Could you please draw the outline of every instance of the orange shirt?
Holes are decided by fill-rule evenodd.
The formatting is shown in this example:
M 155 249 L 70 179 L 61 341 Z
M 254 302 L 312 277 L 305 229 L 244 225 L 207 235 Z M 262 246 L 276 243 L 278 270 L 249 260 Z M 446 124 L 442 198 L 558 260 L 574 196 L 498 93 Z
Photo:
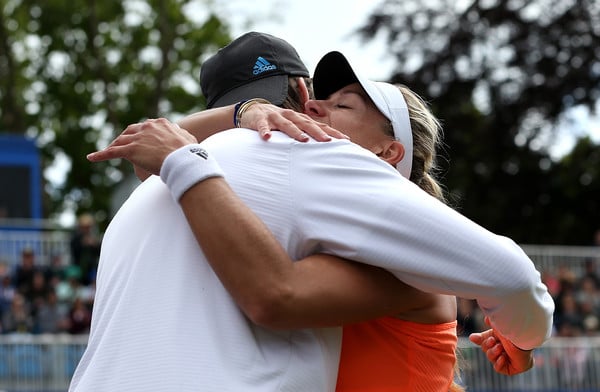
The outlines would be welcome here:
M 391 317 L 384 317 L 376 320 L 344 326 L 343 333 L 342 347 L 336 392 L 379 392 L 406 391 L 448 392 L 450 384 L 452 383 L 456 358 L 455 352 L 457 344 L 456 321 L 442 324 L 423 324 L 406 321 Z

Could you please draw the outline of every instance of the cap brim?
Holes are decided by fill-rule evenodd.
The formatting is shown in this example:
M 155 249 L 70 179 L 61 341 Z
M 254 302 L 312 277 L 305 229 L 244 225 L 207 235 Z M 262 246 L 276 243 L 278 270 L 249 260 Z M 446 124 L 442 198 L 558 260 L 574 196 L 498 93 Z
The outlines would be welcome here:
M 229 91 L 211 103 L 206 104 L 208 108 L 227 106 L 241 101 L 256 98 L 263 98 L 275 105 L 281 105 L 284 101 L 288 94 L 288 74 L 284 75 L 275 75 L 252 81 Z
M 384 115 L 389 118 L 386 107 L 380 106 L 380 99 L 376 99 L 382 94 L 375 87 L 373 82 L 360 76 L 355 73 L 346 57 L 341 52 L 333 51 L 326 54 L 319 62 L 315 70 L 313 81 L 315 97 L 321 100 L 326 99 L 335 92 L 351 84 L 358 82 L 367 93 L 373 102 Z
M 360 82 L 346 58 L 340 52 L 334 51 L 328 53 L 321 58 L 314 71 L 313 82 L 314 91 L 316 99 L 322 100 L 326 99 L 333 93 L 350 84 Z

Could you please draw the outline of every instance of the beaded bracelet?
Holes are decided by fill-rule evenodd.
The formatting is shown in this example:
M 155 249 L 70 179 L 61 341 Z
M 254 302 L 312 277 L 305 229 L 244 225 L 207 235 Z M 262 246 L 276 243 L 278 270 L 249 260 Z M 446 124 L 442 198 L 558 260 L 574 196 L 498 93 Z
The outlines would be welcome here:
M 233 118 L 235 127 L 240 128 L 241 126 L 241 119 L 244 112 L 251 106 L 255 104 L 272 104 L 268 100 L 261 98 L 254 98 L 249 100 L 241 101 L 235 105 Z

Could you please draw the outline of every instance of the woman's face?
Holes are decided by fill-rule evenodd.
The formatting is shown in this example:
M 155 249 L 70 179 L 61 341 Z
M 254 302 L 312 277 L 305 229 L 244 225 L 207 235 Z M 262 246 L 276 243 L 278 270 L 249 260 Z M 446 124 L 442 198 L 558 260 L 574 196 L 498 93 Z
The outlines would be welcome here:
M 325 100 L 311 100 L 306 103 L 305 113 L 315 120 L 325 123 L 347 134 L 353 142 L 377 154 L 380 141 L 385 139 L 389 140 L 389 136 L 384 133 L 385 125 L 390 122 L 375 106 L 359 83 L 354 83 L 343 88 L 332 94 Z

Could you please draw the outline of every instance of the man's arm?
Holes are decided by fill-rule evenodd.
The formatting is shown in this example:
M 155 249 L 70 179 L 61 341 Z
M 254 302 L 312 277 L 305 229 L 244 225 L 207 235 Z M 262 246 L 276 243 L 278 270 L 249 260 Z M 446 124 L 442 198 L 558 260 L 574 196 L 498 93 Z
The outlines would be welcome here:
M 385 315 L 393 315 L 431 304 L 432 296 L 421 292 L 404 284 L 388 272 L 379 268 L 343 260 L 333 256 L 321 254 L 311 256 L 298 262 L 293 262 L 265 225 L 234 193 L 223 178 L 212 178 L 198 183 L 182 195 L 180 203 L 194 234 L 209 262 L 224 285 L 248 317 L 257 324 L 273 328 L 297 328 L 321 326 L 330 326 L 376 318 Z M 455 318 L 455 310 L 450 307 L 451 316 L 446 315 L 446 321 Z

